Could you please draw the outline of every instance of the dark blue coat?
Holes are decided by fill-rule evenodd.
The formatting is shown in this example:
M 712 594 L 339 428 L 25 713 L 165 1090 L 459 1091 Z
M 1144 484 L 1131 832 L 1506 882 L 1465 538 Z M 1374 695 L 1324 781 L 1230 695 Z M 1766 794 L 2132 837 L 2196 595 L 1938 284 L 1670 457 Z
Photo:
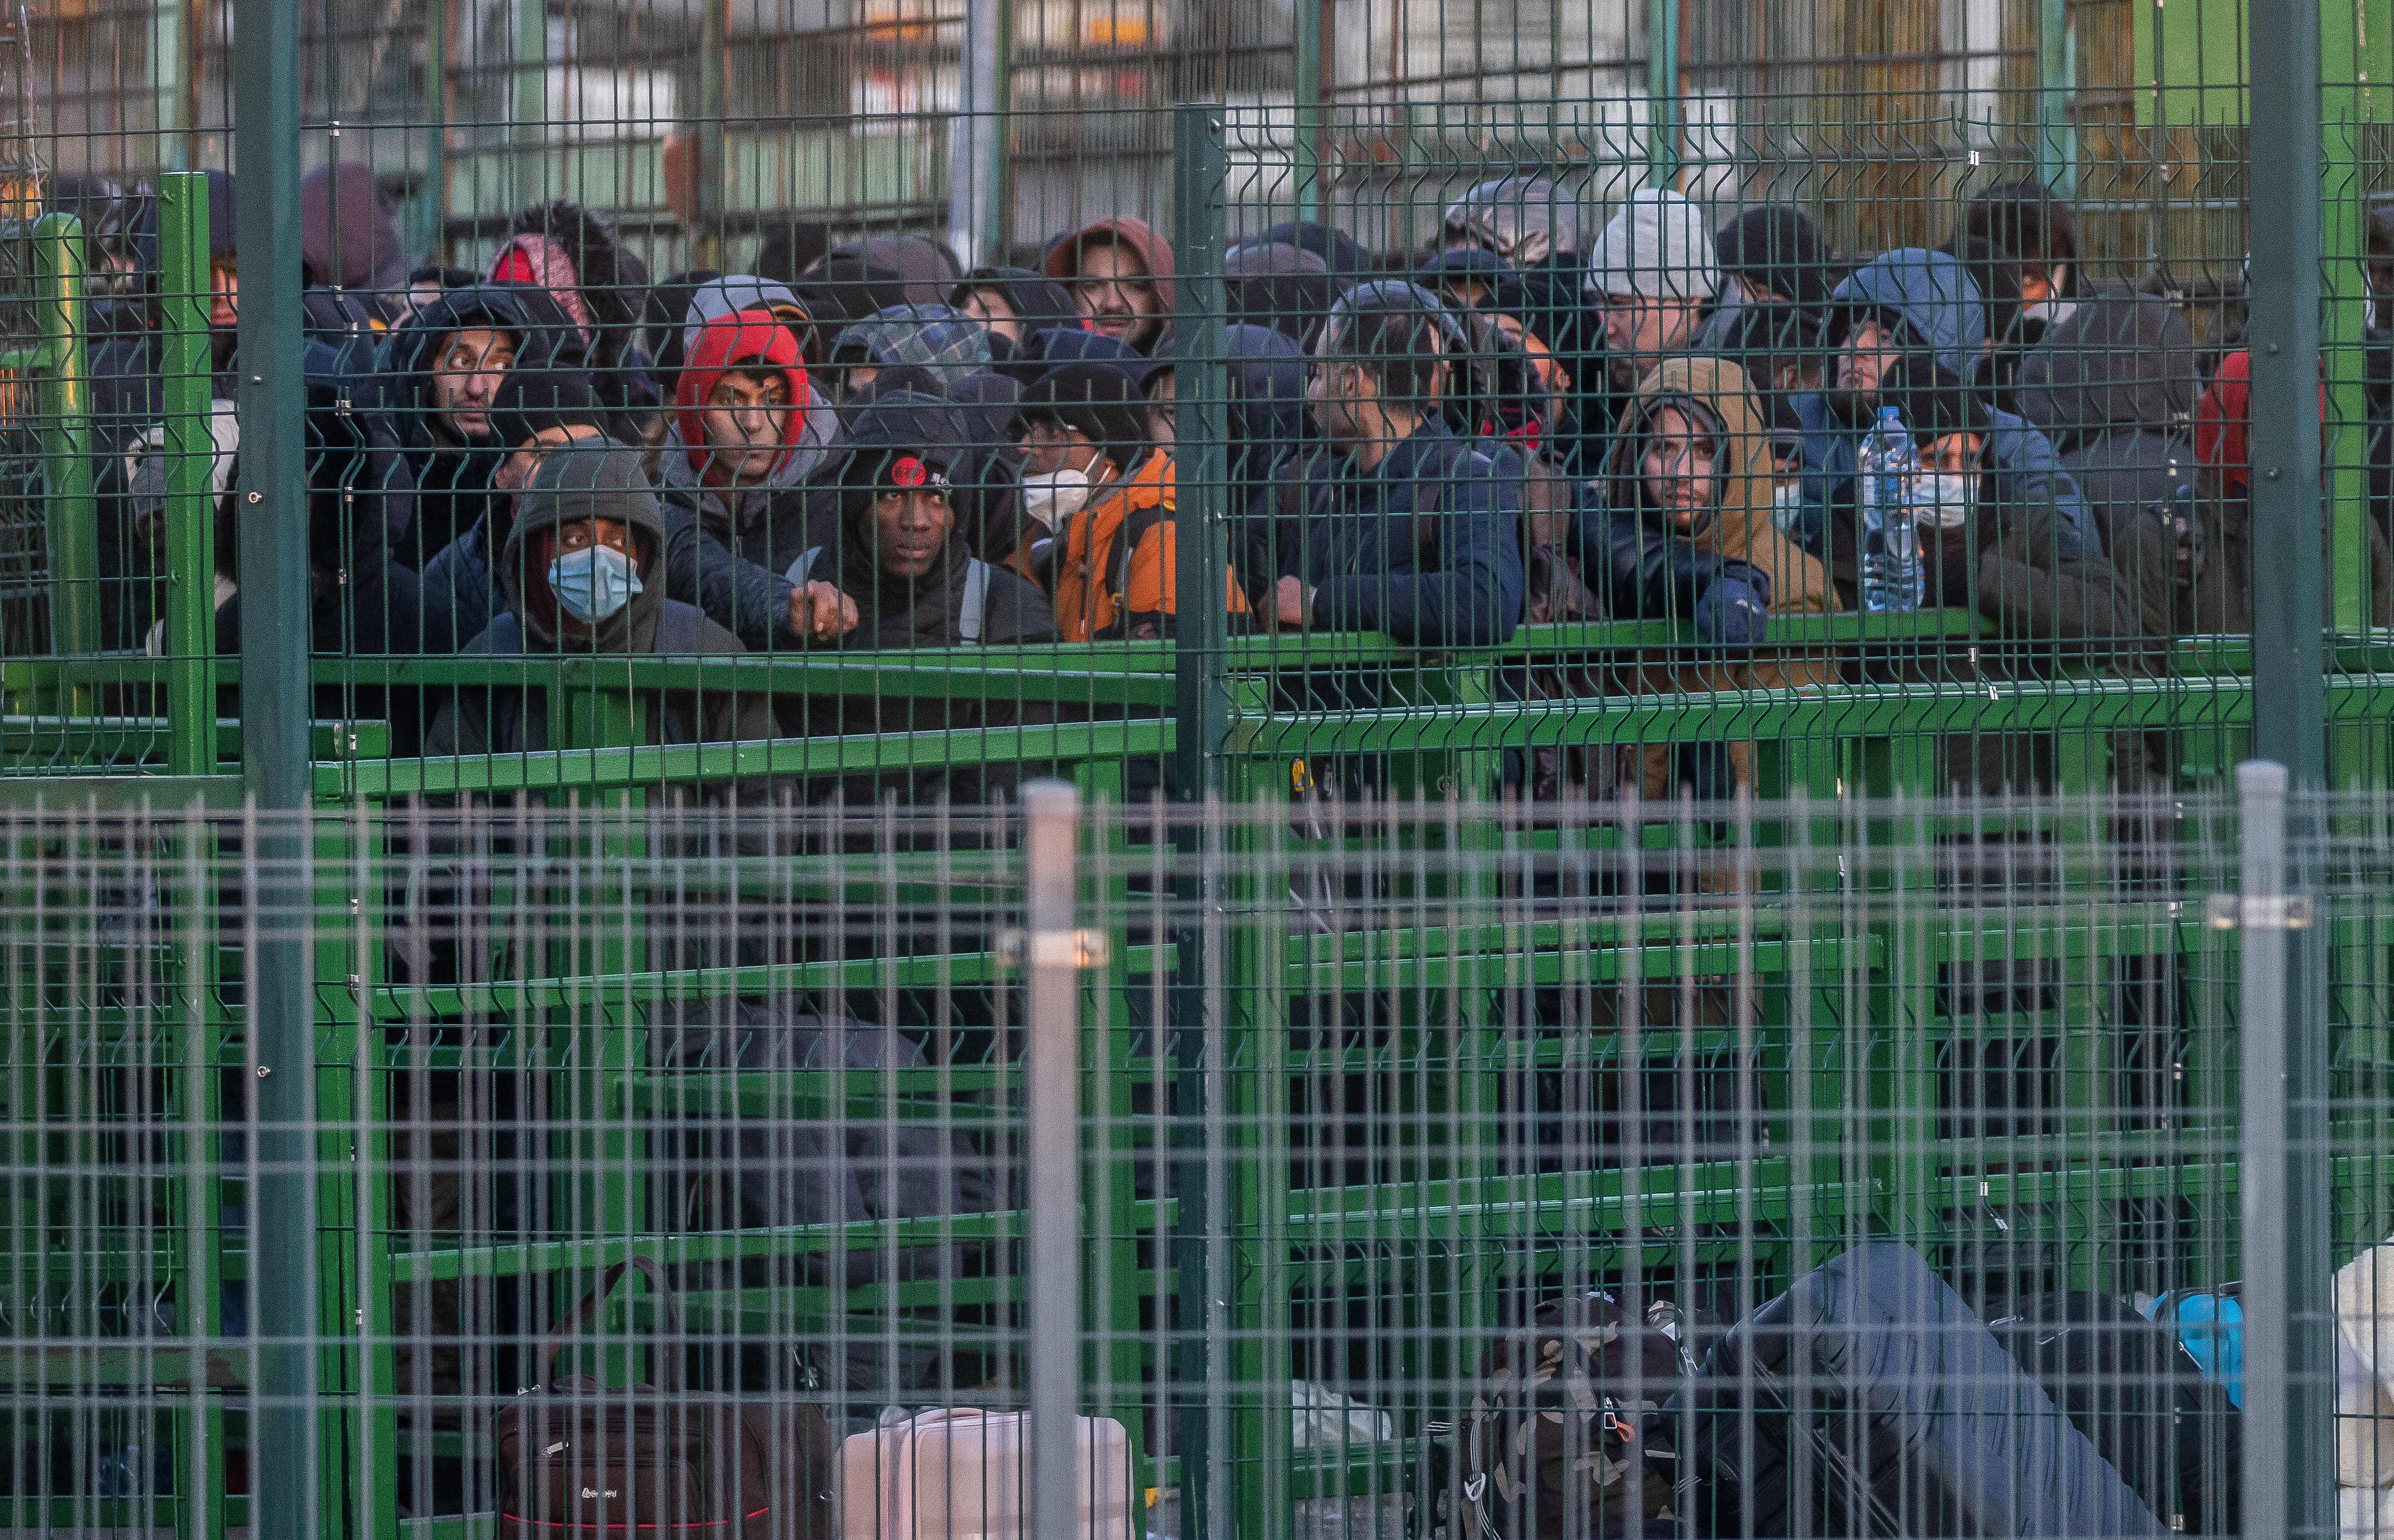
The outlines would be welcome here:
M 1518 535 L 1521 511 L 1521 467 L 1509 451 L 1490 455 L 1461 441 L 1434 417 L 1395 446 L 1372 471 L 1359 470 L 1351 455 L 1321 458 L 1310 482 L 1304 551 L 1297 576 L 1314 587 L 1313 625 L 1322 630 L 1380 631 L 1402 645 L 1431 649 L 1493 646 L 1508 639 L 1519 624 L 1525 582 Z

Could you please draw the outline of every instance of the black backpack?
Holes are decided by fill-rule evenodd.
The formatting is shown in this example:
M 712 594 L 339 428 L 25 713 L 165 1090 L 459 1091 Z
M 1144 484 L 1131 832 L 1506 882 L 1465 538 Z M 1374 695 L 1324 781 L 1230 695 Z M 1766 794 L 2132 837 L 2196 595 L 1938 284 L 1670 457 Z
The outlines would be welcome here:
M 1425 1454 L 1411 1483 L 1409 1533 L 1418 1540 L 1577 1540 L 1633 1534 L 1672 1512 L 1679 1468 L 1660 1406 L 1680 1389 L 1693 1366 L 1678 1342 L 1660 1328 L 1631 1317 L 1612 1295 L 1594 1289 L 1542 1306 L 1528 1325 L 1506 1332 L 1484 1352 L 1471 1405 L 1458 1424 L 1427 1424 Z

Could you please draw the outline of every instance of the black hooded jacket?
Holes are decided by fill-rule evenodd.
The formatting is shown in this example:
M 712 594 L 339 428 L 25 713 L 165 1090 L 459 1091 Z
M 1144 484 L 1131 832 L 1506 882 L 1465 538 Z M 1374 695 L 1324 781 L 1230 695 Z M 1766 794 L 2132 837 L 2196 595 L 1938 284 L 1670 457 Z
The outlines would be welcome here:
M 491 477 L 506 450 L 493 440 L 475 444 L 454 443 L 436 430 L 431 380 L 447 338 L 460 330 L 484 328 L 507 333 L 516 339 L 518 367 L 550 367 L 572 332 L 564 311 L 542 290 L 513 283 L 480 283 L 445 293 L 390 336 L 381 375 L 382 407 L 389 415 L 391 434 L 404 454 L 416 489 L 415 531 L 403 554 L 417 570 L 486 513 L 492 497 Z
M 901 392 L 876 401 L 852 425 L 830 488 L 837 511 L 836 551 L 818 546 L 805 577 L 833 581 L 859 605 L 860 624 L 839 644 L 848 650 L 1038 643 L 1055 640 L 1056 627 L 1050 606 L 1037 588 L 1013 573 L 971 556 L 959 529 L 954 531 L 932 570 L 913 578 L 891 577 L 879 568 L 871 524 L 877 478 L 893 458 L 913 453 L 945 470 L 966 454 L 954 411 L 935 398 Z M 967 638 L 962 624 L 968 587 L 980 590 L 979 635 Z
M 633 449 L 603 441 L 590 441 L 552 451 L 519 498 L 514 526 L 500 555 L 500 580 L 511 606 L 464 649 L 469 654 L 731 654 L 743 651 L 735 638 L 691 608 L 666 598 L 655 576 L 664 543 L 662 514 Z M 585 638 L 567 638 L 559 630 L 557 603 L 541 554 L 552 531 L 596 517 L 626 524 L 642 580 L 642 589 Z M 551 747 L 549 707 L 539 691 L 467 688 L 443 707 L 427 738 L 427 756 L 539 751 Z M 775 732 L 767 697 L 719 692 L 647 691 L 639 696 L 642 741 L 653 744 L 765 739 Z

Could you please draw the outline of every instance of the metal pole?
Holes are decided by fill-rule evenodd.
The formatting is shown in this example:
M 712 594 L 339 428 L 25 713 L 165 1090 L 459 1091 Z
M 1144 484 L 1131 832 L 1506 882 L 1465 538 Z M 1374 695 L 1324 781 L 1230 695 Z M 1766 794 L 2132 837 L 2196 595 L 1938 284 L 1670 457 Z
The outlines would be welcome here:
M 190 94 L 189 90 L 191 13 L 190 0 L 157 0 L 151 34 L 151 70 L 159 166 L 175 171 L 189 165 L 188 134 L 193 126 L 188 116 Z
M 546 76 L 547 39 L 547 9 L 544 0 L 515 0 L 512 38 L 513 70 L 511 102 L 514 203 L 521 208 L 541 200 L 545 184 Z
M 1026 1243 L 1028 1247 L 1032 1534 L 1070 1535 L 1080 1531 L 1076 1458 L 1080 1398 L 1079 1087 L 1081 1072 L 1078 987 L 1082 941 L 1075 924 L 1078 791 L 1069 783 L 1045 779 L 1024 786 L 1027 877 L 1025 942 L 1029 1052 L 1025 1073 L 1028 1104 Z
M 1177 520 L 1176 589 L 1181 597 L 1176 654 L 1176 796 L 1181 801 L 1199 802 L 1217 788 L 1214 777 L 1226 726 L 1225 699 L 1219 676 L 1227 641 L 1225 611 L 1218 599 L 1225 591 L 1229 528 L 1226 309 L 1219 278 L 1224 244 L 1226 165 L 1223 109 L 1214 104 L 1183 104 L 1176 109 L 1174 141 L 1174 236 L 1177 282 L 1174 332 L 1180 344 L 1176 379 L 1180 432 L 1176 461 Z
M 2292 798 L 2284 889 L 2299 896 L 2316 890 L 2321 845 L 2313 794 L 2326 786 L 2322 571 L 2322 438 L 2320 417 L 2322 246 L 2328 211 L 2322 190 L 2322 72 L 2320 0 L 2254 0 L 2249 7 L 2251 165 L 2269 168 L 2251 186 L 2252 512 L 2256 552 L 2253 614 L 2254 756 L 2284 765 Z M 2268 1427 L 2248 1415 L 2248 1438 L 2282 1432 L 2289 1460 L 2282 1507 L 2288 1534 L 2308 1536 L 2334 1530 L 2335 1355 L 2329 1311 L 2331 1288 L 2327 1126 L 2326 954 L 2316 926 L 2284 935 L 2284 1178 L 2263 1199 L 2282 1206 L 2286 1402 L 2282 1422 Z
M 950 152 L 950 229 L 957 257 L 968 268 L 1002 261 L 1007 239 L 1005 184 L 1006 170 L 1005 118 L 1010 61 L 1010 8 L 1005 0 L 968 0 L 966 21 L 964 98 L 954 125 Z
M 236 0 L 234 129 L 238 249 L 243 253 L 238 357 L 242 456 L 237 486 L 242 629 L 241 707 L 245 783 L 253 807 L 256 928 L 246 1035 L 251 1104 L 252 1277 L 273 1282 L 254 1294 L 253 1447 L 272 1452 L 279 1479 L 255 1483 L 253 1527 L 259 1540 L 302 1540 L 317 1533 L 322 1487 L 316 1423 L 318 1302 L 311 1125 L 313 1067 L 309 959 L 305 922 L 311 898 L 301 815 L 309 804 L 308 675 L 310 600 L 305 465 L 299 165 L 299 0 Z
M 1319 220 L 1322 217 L 1322 0 L 1296 0 L 1295 113 L 1293 155 L 1295 215 L 1300 220 Z
M 2039 83 L 2037 112 L 2039 129 L 2037 152 L 2040 178 L 2064 199 L 2074 192 L 2075 153 L 2069 121 L 2069 104 L 2073 86 L 2067 0 L 2040 0 L 2037 50 Z
M 37 285 L 37 321 L 46 362 L 40 375 L 38 404 L 47 491 L 46 543 L 50 570 L 52 652 L 65 657 L 98 652 L 100 643 L 96 509 L 90 446 L 91 386 L 87 353 L 83 227 L 74 216 L 51 214 L 39 220 L 33 230 Z
M 1680 0 L 1649 0 L 1647 13 L 1649 37 L 1647 90 L 1650 107 L 1649 185 L 1659 189 L 1675 187 L 1681 169 L 1681 136 L 1679 43 Z
M 427 9 L 426 115 L 428 137 L 425 182 L 414 197 L 418 224 L 414 248 L 423 259 L 446 263 L 447 153 L 449 87 L 448 26 L 450 0 L 430 0 Z
M 2287 1540 L 2294 1509 L 2288 1456 L 2290 1225 L 2288 1212 L 2287 932 L 2282 918 L 2287 888 L 2287 769 L 2274 762 L 2248 761 L 2238 768 L 2240 882 L 2234 913 L 2239 926 L 2241 979 L 2241 1170 L 2245 1437 L 2243 1441 L 2244 1540 Z
M 2252 163 L 2270 171 L 2253 179 L 2250 322 L 2253 549 L 2269 554 L 2253 573 L 2254 753 L 2286 765 L 2297 787 L 2322 785 L 2325 769 L 2318 388 L 2321 232 L 2319 0 L 2254 0 L 2252 7 Z
M 726 201 L 726 125 L 729 60 L 726 53 L 729 33 L 728 0 L 707 0 L 702 14 L 700 76 L 700 120 L 695 142 L 696 157 L 693 214 L 698 225 L 693 244 L 696 267 L 720 269 L 725 265 L 723 228 Z
M 1221 677 L 1226 643 L 1224 593 L 1227 529 L 1227 343 L 1220 278 L 1227 172 L 1221 107 L 1197 102 L 1176 107 L 1174 137 L 1174 230 L 1177 285 L 1175 332 L 1182 345 L 1176 376 L 1178 406 L 1177 593 L 1180 598 L 1176 652 L 1176 728 L 1170 790 L 1184 814 L 1172 832 L 1179 858 L 1174 878 L 1176 969 L 1169 997 L 1175 1049 L 1172 1185 L 1177 1205 L 1173 1244 L 1177 1308 L 1172 1435 L 1180 1464 L 1181 1534 L 1187 1540 L 1221 1540 L 1231 1525 L 1215 1381 L 1213 1337 L 1227 1308 L 1227 1289 L 1216 1289 L 1216 1215 L 1224 1179 L 1210 1159 L 1209 1119 L 1221 1109 L 1210 1083 L 1215 1073 L 1209 981 L 1220 962 L 1207 920 L 1220 900 L 1218 866 L 1207 846 L 1207 826 L 1191 814 L 1219 796 L 1228 710 Z
M 211 386 L 206 312 L 210 217 L 206 178 L 203 173 L 168 173 L 160 178 L 162 388 L 167 460 L 165 506 L 167 707 L 170 770 L 178 775 L 207 774 L 216 769 L 215 509 L 211 488 Z

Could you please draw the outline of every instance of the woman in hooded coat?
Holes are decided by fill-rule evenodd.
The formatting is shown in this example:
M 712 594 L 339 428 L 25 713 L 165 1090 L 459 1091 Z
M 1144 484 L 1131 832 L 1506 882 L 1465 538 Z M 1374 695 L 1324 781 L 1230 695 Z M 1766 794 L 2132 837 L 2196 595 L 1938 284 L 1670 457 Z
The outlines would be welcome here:
M 1746 375 L 1736 364 L 1709 356 L 1666 359 L 1641 381 L 1624 410 L 1604 479 L 1604 498 L 1613 510 L 1645 509 L 1643 466 L 1659 413 L 1673 406 L 1695 419 L 1716 444 L 1716 493 L 1707 516 L 1680 536 L 1699 554 L 1743 564 L 1768 585 L 1767 606 L 1769 615 L 1832 612 L 1837 605 L 1826 570 L 1773 522 L 1769 427 Z M 1633 677 L 1640 692 L 1796 689 L 1830 683 L 1835 677 L 1834 663 L 1824 651 L 1763 645 L 1734 655 L 1691 658 L 1681 650 L 1641 657 Z M 1643 796 L 1665 797 L 1678 790 L 1672 752 L 1659 744 L 1643 750 L 1640 770 Z M 1737 785 L 1754 785 L 1753 746 L 1740 742 L 1727 746 Z M 1703 789 L 1726 796 L 1727 785 Z

